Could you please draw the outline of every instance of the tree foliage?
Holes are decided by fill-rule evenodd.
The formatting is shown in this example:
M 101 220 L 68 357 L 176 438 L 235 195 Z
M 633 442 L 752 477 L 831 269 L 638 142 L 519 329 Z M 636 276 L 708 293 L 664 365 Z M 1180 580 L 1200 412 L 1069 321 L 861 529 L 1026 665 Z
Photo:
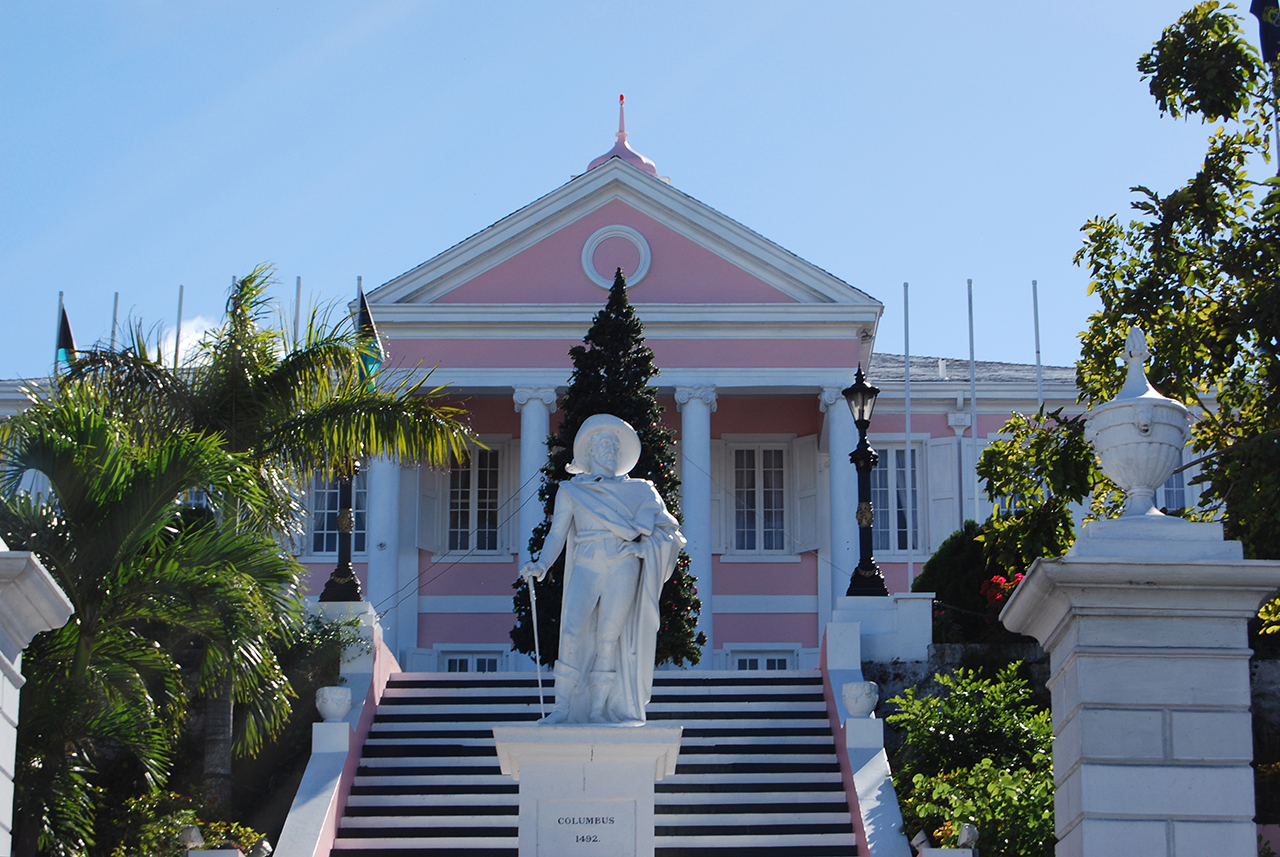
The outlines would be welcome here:
M 440 403 L 441 391 L 392 380 L 394 368 L 369 376 L 360 369 L 376 346 L 361 338 L 350 319 L 335 322 L 323 311 L 311 312 L 301 343 L 290 342 L 266 295 L 271 270 L 261 267 L 232 284 L 223 320 L 182 367 L 168 366 L 140 326 L 120 350 L 88 349 L 26 412 L 0 425 L 0 523 L 11 547 L 36 551 L 75 604 L 75 618 L 66 628 L 36 638 L 25 665 L 31 678 L 24 690 L 18 785 L 22 825 L 16 854 L 34 855 L 37 836 L 49 854 L 82 855 L 93 843 L 95 826 L 115 823 L 103 809 L 103 759 L 112 760 L 112 799 L 152 791 L 171 777 L 188 706 L 201 697 L 209 703 L 204 738 L 244 755 L 255 753 L 287 724 L 294 692 L 276 654 L 292 648 L 302 632 L 298 585 L 301 568 L 280 548 L 279 539 L 302 530 L 298 487 L 309 483 L 314 469 L 345 473 L 353 460 L 380 455 L 443 467 L 470 437 L 459 410 Z M 15 490 L 30 469 L 48 476 L 51 494 L 40 500 Z M 206 755 L 224 760 L 212 781 L 230 783 L 230 752 Z
M 979 461 L 977 470 L 989 499 L 994 503 L 993 512 L 977 539 L 983 543 L 986 559 L 995 570 L 1013 573 L 1027 569 L 1037 558 L 1062 556 L 1074 540 L 1074 524 L 1070 507 L 1085 500 L 1104 477 L 1093 463 L 1093 452 L 1085 438 L 1083 417 L 1063 417 L 1062 408 L 1046 414 L 1043 408 L 1032 418 L 1016 412 L 1002 428 L 1001 438 L 992 442 Z
M 1222 518 L 1228 537 L 1241 540 L 1249 558 L 1280 558 L 1280 197 L 1275 177 L 1255 178 L 1260 162 L 1270 161 L 1270 121 L 1275 102 L 1268 71 L 1244 36 L 1233 6 L 1204 1 L 1180 17 L 1137 64 L 1162 113 L 1213 123 L 1203 161 L 1189 181 L 1167 193 L 1136 185 L 1132 219 L 1097 217 L 1083 225 L 1084 241 L 1074 260 L 1090 273 L 1089 291 L 1099 297 L 1103 308 L 1089 318 L 1076 373 L 1082 401 L 1090 406 L 1111 400 L 1123 384 L 1125 369 L 1117 360 L 1130 327 L 1139 326 L 1149 334 L 1149 379 L 1160 392 L 1193 408 L 1192 449 L 1200 460 L 1201 507 L 1187 516 Z M 1079 420 L 1015 417 L 1005 428 L 1013 437 L 990 447 L 979 466 L 992 499 L 1006 498 L 991 521 L 990 550 L 1006 564 L 1063 553 L 1073 537 L 1061 501 L 1072 502 L 1086 487 L 1094 518 L 1117 512 L 1117 488 L 1100 473 L 1092 453 L 1081 440 Z
M 1242 539 L 1249 557 L 1280 558 L 1280 357 L 1280 202 L 1275 178 L 1253 179 L 1249 168 L 1270 157 L 1268 129 L 1273 102 L 1264 67 L 1242 34 L 1239 20 L 1215 2 L 1200 3 L 1171 26 L 1139 64 L 1161 109 L 1175 116 L 1199 116 L 1204 120 L 1225 123 L 1212 131 L 1203 163 L 1189 182 L 1167 194 L 1136 186 L 1135 219 L 1123 224 L 1116 216 L 1093 219 L 1084 226 L 1085 242 L 1075 260 L 1090 271 L 1090 291 L 1100 297 L 1104 308 L 1090 318 L 1077 374 L 1084 397 L 1091 404 L 1112 398 L 1123 382 L 1123 369 L 1115 363 L 1130 325 L 1138 324 L 1150 334 L 1150 380 L 1161 392 L 1196 408 L 1192 448 L 1211 457 L 1203 461 L 1201 506 L 1222 514 L 1229 537 Z
M 96 387 L 76 382 L 0 424 L 0 532 L 11 549 L 34 551 L 74 606 L 73 619 L 61 628 L 38 635 L 27 650 L 19 729 L 15 853 L 81 854 L 92 844 L 103 765 L 131 759 L 141 788 L 157 788 L 169 776 L 173 747 L 192 692 L 207 690 L 227 669 L 237 673 L 240 698 L 254 703 L 240 741 L 250 750 L 284 721 L 292 694 L 268 645 L 275 626 L 301 616 L 296 587 L 298 567 L 269 537 L 224 529 L 207 510 L 194 510 L 178 501 L 189 492 L 203 490 L 212 510 L 228 510 L 260 496 L 247 466 L 214 436 L 183 432 L 140 444 L 123 425 L 102 413 L 107 407 Z M 198 639 L 202 653 L 188 682 L 171 643 Z M 34 497 L 14 489 L 30 469 L 46 475 L 51 495 Z
M 1030 705 L 1031 690 L 1017 675 L 1019 662 L 1002 667 L 993 680 L 981 678 L 973 671 L 961 669 L 955 676 L 937 674 L 933 680 L 944 689 L 937 695 L 920 695 L 914 687 L 887 701 L 899 709 L 885 719 L 904 733 L 904 743 L 893 762 L 908 835 L 924 830 L 940 846 L 955 846 L 960 823 L 973 823 L 980 831 L 979 852 L 992 857 L 1048 857 L 1054 852 L 1053 785 L 1051 765 L 1052 729 L 1048 712 Z
M 604 309 L 597 313 L 582 343 L 569 351 L 574 367 L 566 395 L 560 404 L 562 419 L 556 432 L 548 438 L 549 460 L 542 470 L 545 480 L 538 494 L 547 518 L 533 532 L 529 545 L 531 555 L 538 557 L 550 528 L 550 519 L 559 482 L 571 477 L 566 468 L 573 458 L 573 441 L 584 420 L 596 414 L 614 414 L 634 427 L 641 440 L 641 455 L 630 476 L 651 481 L 673 515 L 680 519 L 679 485 L 672 445 L 674 433 L 662 423 L 663 408 L 657 402 L 656 390 L 647 383 L 658 374 L 652 350 L 644 344 L 643 325 L 627 297 L 625 277 L 619 268 Z M 707 637 L 695 629 L 701 606 L 689 568 L 689 557 L 682 550 L 673 575 L 664 586 L 660 598 L 660 624 L 655 663 L 698 664 Z M 558 558 L 542 583 L 537 584 L 538 627 L 542 664 L 554 665 L 558 651 L 564 555 Z M 514 649 L 531 655 L 535 652 L 529 596 L 524 579 L 514 582 L 517 623 L 511 633 Z

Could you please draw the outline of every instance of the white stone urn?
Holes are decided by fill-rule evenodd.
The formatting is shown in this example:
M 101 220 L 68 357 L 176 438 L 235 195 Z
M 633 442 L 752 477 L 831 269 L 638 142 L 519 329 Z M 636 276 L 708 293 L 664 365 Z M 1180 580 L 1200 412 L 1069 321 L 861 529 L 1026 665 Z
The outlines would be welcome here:
M 1183 449 L 1190 434 L 1189 413 L 1185 406 L 1162 395 L 1151 387 L 1145 372 L 1145 364 L 1150 355 L 1146 345 L 1146 334 L 1135 326 L 1128 334 L 1124 358 L 1129 367 L 1126 381 L 1115 399 L 1092 410 L 1088 416 L 1084 433 L 1099 457 L 1103 471 L 1125 491 L 1127 498 L 1123 516 L 1162 515 L 1155 503 L 1155 492 L 1181 463 Z
M 326 686 L 318 689 L 316 693 L 316 706 L 325 722 L 337 722 L 342 720 L 351 709 L 351 691 L 349 687 L 333 686 Z
M 877 683 L 870 681 L 852 682 L 843 684 L 841 689 L 842 699 L 850 717 L 869 717 L 875 708 L 879 698 L 879 689 Z

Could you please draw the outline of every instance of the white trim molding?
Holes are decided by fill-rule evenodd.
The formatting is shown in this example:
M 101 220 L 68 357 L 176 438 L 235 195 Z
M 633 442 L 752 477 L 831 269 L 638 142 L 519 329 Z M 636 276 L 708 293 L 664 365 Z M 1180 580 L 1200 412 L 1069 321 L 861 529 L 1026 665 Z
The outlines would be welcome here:
M 595 267 L 594 255 L 599 246 L 607 239 L 616 237 L 625 239 L 634 245 L 639 254 L 639 260 L 636 270 L 627 276 L 627 287 L 629 288 L 639 283 L 648 272 L 652 259 L 652 255 L 648 242 L 641 233 L 629 226 L 615 224 L 599 228 L 588 238 L 583 247 L 581 259 L 584 272 L 593 283 L 607 290 L 613 286 L 613 279 L 600 274 Z

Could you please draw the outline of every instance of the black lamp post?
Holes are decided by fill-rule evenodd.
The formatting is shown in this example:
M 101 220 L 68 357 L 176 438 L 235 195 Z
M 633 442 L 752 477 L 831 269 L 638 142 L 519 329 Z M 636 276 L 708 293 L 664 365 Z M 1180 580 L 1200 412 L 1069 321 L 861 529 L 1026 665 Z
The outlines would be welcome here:
M 859 528 L 860 554 L 859 563 L 852 575 L 846 594 L 850 596 L 887 596 L 888 592 L 881 572 L 873 557 L 873 509 L 871 501 L 871 472 L 878 462 L 878 454 L 867 441 L 867 432 L 879 389 L 866 383 L 865 375 L 860 365 L 856 371 L 855 383 L 841 392 L 848 402 L 859 436 L 859 444 L 850 455 L 850 461 L 856 468 L 858 475 L 858 505 L 856 517 Z
M 351 561 L 352 549 L 352 536 L 354 528 L 353 496 L 353 481 L 359 470 L 359 462 L 351 460 L 349 472 L 338 476 L 339 510 L 337 523 L 338 533 L 338 562 L 318 599 L 323 602 L 363 601 L 363 596 L 359 581 L 354 572 Z

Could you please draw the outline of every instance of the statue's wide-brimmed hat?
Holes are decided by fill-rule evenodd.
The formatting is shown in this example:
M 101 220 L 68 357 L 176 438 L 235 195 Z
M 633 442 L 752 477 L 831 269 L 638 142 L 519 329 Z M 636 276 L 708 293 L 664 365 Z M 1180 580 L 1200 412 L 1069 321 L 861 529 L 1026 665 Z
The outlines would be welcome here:
M 584 421 L 576 434 L 573 447 L 574 461 L 566 468 L 572 473 L 591 473 L 590 446 L 592 437 L 604 433 L 612 434 L 618 443 L 615 476 L 627 475 L 635 466 L 640 456 L 641 444 L 637 433 L 631 425 L 616 416 L 605 414 L 597 414 Z

